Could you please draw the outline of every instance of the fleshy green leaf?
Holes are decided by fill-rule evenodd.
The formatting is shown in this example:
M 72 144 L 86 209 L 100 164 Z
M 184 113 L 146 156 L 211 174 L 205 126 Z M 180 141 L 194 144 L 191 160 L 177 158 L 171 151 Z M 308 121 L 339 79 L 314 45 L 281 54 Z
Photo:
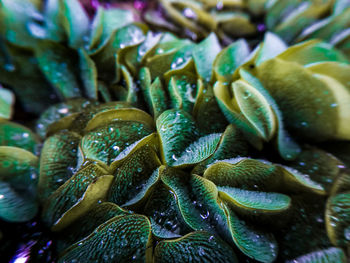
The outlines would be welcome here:
M 23 149 L 27 150 L 35 154 L 38 150 L 38 145 L 39 141 L 37 136 L 29 129 L 19 124 L 13 122 L 5 121 L 0 121 L 0 146 L 10 146 L 19 147 Z
M 219 195 L 222 199 L 227 201 L 228 204 L 251 213 L 261 212 L 263 213 L 276 212 L 280 212 L 288 209 L 291 204 L 291 199 L 287 196 L 283 194 L 268 192 L 262 192 L 245 190 L 237 188 L 229 187 L 218 187 Z
M 86 214 L 77 221 L 73 222 L 58 238 L 59 246 L 59 251 L 61 251 L 92 233 L 96 228 L 110 219 L 117 216 L 123 216 L 131 213 L 128 211 L 124 210 L 115 204 L 108 202 L 99 202 L 93 206 Z
M 35 47 L 35 54 L 38 61 L 39 66 L 45 76 L 48 80 L 56 89 L 62 98 L 72 98 L 81 96 L 78 82 L 75 74 L 76 64 L 75 58 L 76 54 L 71 50 L 62 45 L 47 41 L 48 42 L 43 42 Z
M 151 236 L 151 232 L 150 223 L 146 217 L 141 215 L 129 215 L 125 216 L 116 216 L 98 227 L 91 235 L 70 247 L 62 254 L 58 261 L 60 263 L 67 262 L 82 261 L 91 263 L 95 261 L 108 263 L 113 261 L 124 262 L 130 262 L 134 260 L 144 262 L 148 257 L 148 242 L 150 242 Z
M 212 76 L 212 69 L 214 61 L 216 57 L 221 50 L 221 47 L 215 34 L 211 33 L 207 38 L 195 46 L 193 50 L 193 56 L 197 71 L 200 76 L 205 82 L 209 82 L 211 80 Z
M 49 195 L 68 180 L 72 175 L 74 170 L 77 165 L 77 149 L 81 137 L 77 134 L 72 132 L 63 131 L 48 138 L 45 142 L 41 152 L 40 163 L 40 174 L 38 188 L 39 196 L 41 200 L 45 200 Z
M 346 247 L 350 244 L 350 192 L 348 191 L 343 193 L 337 194 L 329 198 L 327 202 L 326 213 L 325 217 L 326 219 L 326 227 L 328 236 L 331 241 L 333 245 Z
M 159 173 L 157 169 L 161 164 L 154 150 L 149 146 L 146 145 L 137 150 L 126 159 L 117 170 L 117 172 L 114 177 L 114 180 L 109 191 L 108 200 L 123 207 L 126 206 L 134 205 L 142 199 L 149 193 L 150 189 L 159 179 Z
M 144 209 L 144 213 L 148 216 L 152 226 L 152 233 L 156 236 L 160 238 L 177 238 L 190 232 L 191 230 L 189 226 L 185 222 L 178 206 L 176 196 L 174 192 L 166 187 L 164 184 L 158 184 L 155 191 L 152 192 Z M 159 168 L 160 173 L 164 170 L 165 166 Z
M 99 49 L 105 45 L 106 45 L 109 40 L 118 29 L 123 27 L 133 22 L 133 15 L 131 11 L 122 9 L 112 8 L 106 9 L 101 6 L 99 6 L 93 22 L 92 24 L 92 28 L 90 44 L 90 49 L 96 47 Z
M 96 66 L 94 62 L 83 49 L 79 49 L 78 54 L 79 52 L 79 54 L 80 76 L 84 85 L 85 92 L 87 97 L 91 99 L 97 99 L 98 94 L 97 93 L 97 71 Z
M 256 89 L 252 86 L 245 82 L 240 80 L 233 83 L 232 86 L 233 91 L 235 100 L 241 112 L 244 116 L 257 131 L 264 140 L 268 141 L 274 136 L 277 124 L 276 125 L 275 116 L 268 102 L 262 94 Z
M 80 2 L 77 0 L 62 0 L 60 3 L 60 8 L 62 8 L 61 18 L 62 24 L 68 36 L 69 41 L 69 45 L 74 48 L 78 48 L 81 47 L 87 43 L 88 34 L 90 27 L 89 22 L 89 18 Z
M 13 107 L 15 99 L 14 95 L 11 91 L 4 88 L 0 86 L 0 119 L 9 119 L 12 117 L 13 111 L 12 107 Z
M 100 200 L 103 200 L 106 196 L 113 179 L 113 176 L 107 175 L 107 171 L 100 166 L 91 162 L 86 162 L 77 173 L 76 173 L 67 181 L 62 185 L 45 201 L 42 215 L 43 221 L 55 231 L 59 231 L 66 227 L 88 212 L 90 206 Z
M 243 69 L 239 71 L 243 79 L 244 79 L 260 92 L 264 97 L 272 108 L 278 123 L 277 140 L 277 146 L 281 156 L 285 159 L 289 160 L 295 158 L 299 154 L 301 150 L 299 146 L 297 145 L 284 128 L 284 123 L 282 114 L 278 106 L 275 101 L 275 100 L 263 86 L 259 80 L 259 79 L 255 77 L 248 72 Z
M 172 165 L 173 166 L 193 165 L 202 161 L 203 161 L 211 156 L 217 148 L 218 145 L 221 137 L 221 134 L 216 133 L 218 134 L 211 134 L 200 138 L 196 141 L 188 146 L 183 153 Z
M 156 78 L 151 84 L 151 76 L 148 68 L 145 67 L 140 70 L 140 76 L 139 76 L 141 83 L 140 83 L 144 97 L 148 106 L 148 108 L 150 112 L 154 117 L 154 119 L 157 119 L 161 113 L 165 111 L 167 108 L 167 100 L 165 91 L 163 89 L 162 84 L 159 78 Z
M 226 209 L 226 213 L 228 213 L 228 219 L 230 231 L 234 242 L 240 250 L 242 252 L 248 256 L 260 262 L 272 262 L 276 259 L 278 250 L 277 243 L 273 235 L 272 234 L 268 234 L 262 231 L 258 230 L 241 220 L 236 216 L 232 210 Z
M 34 47 L 38 41 L 29 33 L 28 26 L 29 25 L 42 17 L 38 10 L 39 6 L 39 1 L 33 0 L 1 0 L 1 21 L 4 28 L 5 34 L 6 39 L 13 44 L 25 47 Z
M 214 70 L 217 80 L 224 82 L 228 82 L 232 81 L 232 77 L 235 70 L 243 63 L 250 53 L 248 43 L 244 40 L 239 40 L 234 42 L 220 52 L 217 56 L 214 63 Z
M 157 244 L 154 254 L 155 262 L 167 262 L 171 263 L 190 262 L 199 262 L 208 263 L 214 260 L 219 263 L 230 262 L 234 263 L 238 261 L 231 247 L 219 238 L 207 232 L 201 231 L 196 231 L 178 239 L 168 241 L 164 240 Z
M 218 234 L 222 238 L 228 242 L 230 242 L 231 238 L 228 232 L 228 226 L 225 213 L 218 202 L 218 192 L 215 185 L 213 183 L 206 179 L 196 175 L 188 175 L 182 171 L 171 168 L 167 168 L 162 172 L 161 177 L 162 181 L 174 192 L 177 198 L 177 203 L 178 205 L 184 220 L 193 230 L 204 230 L 214 234 Z
M 129 121 L 116 121 L 109 124 L 105 126 L 99 127 L 85 134 L 81 141 L 80 146 L 84 159 L 90 159 L 99 160 L 109 165 L 113 162 L 122 151 L 135 142 L 152 133 L 153 131 L 149 126 L 139 122 Z
M 287 46 L 279 36 L 268 31 L 265 35 L 262 47 L 259 51 L 259 52 L 256 59 L 255 58 L 255 62 L 257 66 L 261 64 L 263 62 L 270 59 L 275 57 L 288 48 Z
M 194 141 L 199 137 L 198 132 L 196 128 L 195 123 L 191 115 L 186 112 L 182 110 L 178 110 L 172 109 L 164 112 L 159 116 L 156 122 L 157 130 L 159 134 L 161 142 L 162 152 L 162 157 L 163 161 L 170 165 L 177 161 L 186 148 Z
M 334 263 L 346 263 L 346 256 L 342 249 L 334 247 L 329 248 L 311 252 L 301 256 L 292 260 L 288 261 L 285 262 L 288 263 L 297 262 L 300 263 L 317 263 L 321 262 Z
M 10 222 L 25 222 L 31 220 L 36 214 L 38 210 L 38 205 L 36 202 L 34 197 L 23 191 L 16 191 L 7 183 L 0 181 L 0 219 Z

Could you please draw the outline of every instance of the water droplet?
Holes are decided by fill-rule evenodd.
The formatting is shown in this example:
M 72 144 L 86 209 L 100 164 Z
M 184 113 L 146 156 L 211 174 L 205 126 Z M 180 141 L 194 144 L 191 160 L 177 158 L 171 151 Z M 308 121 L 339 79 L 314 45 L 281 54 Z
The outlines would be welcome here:
M 216 9 L 218 10 L 222 10 L 223 8 L 223 1 L 219 0 L 221 1 L 218 1 L 217 5 L 216 3 Z
M 9 72 L 11 72 L 15 71 L 15 66 L 12 64 L 9 63 L 4 65 L 4 69 Z
M 303 127 L 307 127 L 308 125 L 308 123 L 304 121 L 302 122 L 301 123 L 302 128 Z
M 208 218 L 210 214 L 209 211 L 204 212 L 206 213 L 200 214 L 200 215 L 202 219 L 207 219 Z
M 69 109 L 67 108 L 62 108 L 58 110 L 58 113 L 63 114 L 67 114 L 69 111 Z
M 190 8 L 185 8 L 183 11 L 183 15 L 188 18 L 195 19 L 197 18 L 197 16 L 195 12 Z
M 338 104 L 337 103 L 333 103 L 329 106 L 332 108 L 334 108 L 338 106 Z
M 205 252 L 203 248 L 201 246 L 198 251 L 199 255 L 200 256 L 204 256 L 205 254 Z
M 247 90 L 245 90 L 243 96 L 244 99 L 248 99 L 251 95 L 251 93 Z

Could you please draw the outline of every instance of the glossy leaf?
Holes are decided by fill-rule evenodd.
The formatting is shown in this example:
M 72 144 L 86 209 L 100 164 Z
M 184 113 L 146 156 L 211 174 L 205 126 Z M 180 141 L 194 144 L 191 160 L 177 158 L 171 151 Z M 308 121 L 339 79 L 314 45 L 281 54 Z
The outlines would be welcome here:
M 1 9 L 2 23 L 4 27 L 5 35 L 6 39 L 13 44 L 18 45 L 24 47 L 34 47 L 37 42 L 36 39 L 31 36 L 28 30 L 27 26 L 35 21 L 39 18 L 40 19 L 41 15 L 38 10 L 39 6 L 38 1 L 26 0 L 3 0 L 1 3 Z
M 207 38 L 197 45 L 195 47 L 193 50 L 193 56 L 197 71 L 199 75 L 204 81 L 208 82 L 211 80 L 212 76 L 212 68 L 215 58 L 221 50 L 221 47 L 215 34 L 211 33 Z
M 245 70 L 241 69 L 239 72 L 242 78 L 244 79 L 260 92 L 264 97 L 271 107 L 278 123 L 277 140 L 277 146 L 281 156 L 286 160 L 290 160 L 295 159 L 298 154 L 299 154 L 301 150 L 299 146 L 290 136 L 284 127 L 283 115 L 278 106 L 275 100 L 269 93 L 261 83 L 258 78 L 255 77 Z
M 211 134 L 200 138 L 196 141 L 188 146 L 183 153 L 172 165 L 173 166 L 181 166 L 192 165 L 200 162 L 205 160 L 211 156 L 214 153 L 218 146 L 221 136 L 221 134 L 217 133 L 215 134 Z
M 161 142 L 162 152 L 162 157 L 163 161 L 170 165 L 177 161 L 178 159 L 185 150 L 189 144 L 190 144 L 198 138 L 198 132 L 196 128 L 195 123 L 191 115 L 186 112 L 181 110 L 174 110 L 168 110 L 162 113 L 158 118 L 156 122 L 157 130 L 159 134 Z
M 346 261 L 346 256 L 344 252 L 339 248 L 333 247 L 329 248 L 328 248 L 312 252 L 301 256 L 292 260 L 288 261 L 285 262 L 288 263 L 297 262 L 304 263 L 316 263 L 320 262 L 337 263 L 345 263 Z
M 255 62 L 257 66 L 261 64 L 263 62 L 272 58 L 273 58 L 281 53 L 287 49 L 287 46 L 279 36 L 274 34 L 270 32 L 267 32 L 264 37 L 264 41 L 256 59 Z
M 26 150 L 17 147 L 7 146 L 0 146 L 0 180 L 5 181 L 13 181 L 14 185 L 20 188 L 27 186 L 29 190 L 34 183 L 35 184 L 37 177 L 38 159 L 39 158 L 32 153 Z
M 19 124 L 12 122 L 4 121 L 0 121 L 0 146 L 10 146 L 19 147 L 23 149 L 27 150 L 35 154 L 37 153 L 39 140 L 37 136 L 29 129 Z
M 178 238 L 190 232 L 191 228 L 186 224 L 183 218 L 178 205 L 175 193 L 163 184 L 158 184 L 155 189 L 151 194 L 144 208 L 144 212 L 151 222 L 153 235 L 160 238 Z M 165 167 L 163 166 L 159 168 L 159 173 L 162 173 Z
M 248 143 L 245 139 L 243 135 L 237 127 L 232 124 L 229 124 L 222 135 L 218 145 L 215 151 L 212 156 L 198 164 L 193 170 L 192 173 L 199 174 L 203 174 L 205 169 L 211 164 L 217 160 L 221 160 L 233 158 L 240 156 L 244 156 L 248 155 L 249 149 L 250 149 Z M 234 147 L 231 146 L 234 145 Z
M 80 75 L 84 85 L 85 92 L 88 98 L 93 99 L 97 99 L 98 94 L 97 93 L 97 71 L 95 63 L 93 61 L 83 49 L 79 49 L 78 51 L 79 55 Z
M 214 63 L 214 70 L 217 80 L 224 82 L 229 82 L 232 80 L 232 76 L 234 72 L 245 60 L 249 54 L 249 48 L 248 43 L 244 40 L 238 40 L 227 47 L 220 52 L 217 56 Z
M 128 10 L 119 9 L 115 8 L 106 9 L 101 6 L 99 6 L 92 25 L 93 30 L 91 31 L 90 49 L 97 47 L 98 49 L 106 45 L 109 40 L 118 29 L 132 22 L 133 22 L 133 17 L 132 13 Z
M 117 216 L 123 216 L 131 213 L 128 211 L 124 210 L 115 204 L 108 202 L 98 202 L 97 204 L 93 205 L 85 215 L 81 218 L 70 225 L 59 237 L 59 250 L 61 251 L 71 245 L 82 239 L 90 234 L 98 227 L 110 219 Z
M 52 124 L 69 115 L 83 111 L 85 109 L 90 109 L 93 105 L 97 105 L 99 103 L 92 101 L 78 98 L 80 99 L 75 99 L 65 102 L 53 105 L 45 110 L 37 121 L 36 124 L 36 132 L 43 138 L 45 138 L 48 127 Z
M 234 99 L 230 93 L 229 89 L 223 82 L 217 81 L 214 86 L 214 93 L 218 104 L 222 112 L 225 117 L 229 122 L 234 124 L 239 127 L 247 139 L 252 145 L 258 149 L 262 149 L 262 139 L 259 135 L 258 131 L 249 122 L 241 113 L 240 115 L 239 109 L 237 103 L 234 103 Z
M 24 193 L 23 190 L 18 192 L 13 189 L 10 184 L 0 181 L 0 219 L 10 222 L 16 222 L 16 223 L 29 221 L 37 214 L 38 210 L 38 205 L 34 197 L 29 195 L 28 193 Z
M 275 116 L 268 102 L 261 93 L 260 93 L 253 87 L 247 83 L 243 81 L 235 81 L 232 85 L 234 96 L 240 110 L 244 116 L 258 132 L 261 137 L 268 142 L 271 139 L 275 132 L 277 124 L 276 125 Z
M 225 213 L 218 202 L 218 192 L 214 184 L 207 179 L 194 175 L 188 175 L 182 171 L 178 171 L 173 168 L 166 168 L 161 175 L 162 181 L 176 194 L 178 205 L 184 220 L 193 230 L 204 230 L 213 234 L 217 234 L 229 243 L 231 240 L 228 231 L 228 226 Z
M 298 64 L 305 65 L 317 62 L 328 61 L 334 61 L 343 63 L 347 63 L 348 59 L 339 51 L 335 49 L 329 44 L 321 42 L 317 40 L 310 40 L 290 47 L 285 51 L 276 57 L 291 62 L 297 62 Z
M 12 116 L 13 112 L 12 108 L 14 104 L 15 98 L 12 92 L 0 86 L 0 119 L 10 119 Z
M 171 77 L 168 87 L 171 104 L 172 108 L 179 109 L 183 109 L 184 111 L 191 112 L 195 101 L 196 93 L 197 89 L 196 84 L 196 79 L 194 79 L 189 75 L 178 75 Z
M 77 173 L 76 173 L 53 193 L 45 202 L 42 214 L 44 223 L 51 227 L 53 231 L 59 231 L 66 227 L 83 215 L 88 211 L 90 206 L 99 200 L 103 200 L 106 196 L 110 185 L 113 179 L 113 176 L 107 175 L 107 171 L 100 166 L 91 162 L 86 162 Z
M 261 191 L 273 191 L 274 189 L 278 189 L 278 181 L 279 175 L 276 167 L 272 164 L 260 162 L 259 160 L 242 158 L 232 159 L 219 161 L 209 166 L 205 171 L 203 176 L 214 183 L 219 187 L 232 187 L 244 190 Z
M 76 67 L 74 59 L 75 55 L 72 50 L 68 49 L 62 45 L 47 41 L 48 42 L 43 42 L 35 47 L 35 54 L 38 61 L 39 66 L 45 76 L 48 80 L 56 89 L 62 98 L 67 98 L 65 99 L 81 96 L 77 79 L 74 73 Z
M 272 234 L 268 234 L 262 231 L 258 230 L 241 220 L 236 216 L 232 210 L 226 209 L 226 213 L 228 213 L 228 217 L 229 227 L 234 242 L 240 250 L 242 252 L 248 256 L 260 262 L 272 262 L 276 259 L 278 250 L 277 243 L 273 235 Z
M 74 48 L 78 48 L 83 46 L 87 42 L 86 39 L 88 37 L 89 25 L 89 19 L 81 3 L 77 0 L 64 0 L 60 2 L 60 7 L 63 11 L 61 17 L 63 26 L 68 36 L 69 41 L 69 45 Z
M 263 192 L 244 190 L 238 188 L 228 187 L 218 187 L 219 195 L 222 199 L 227 201 L 228 205 L 231 205 L 238 208 L 251 213 L 276 213 L 281 212 L 289 208 L 291 204 L 291 199 L 287 196 L 283 194 L 276 193 L 270 192 Z
M 238 261 L 231 247 L 219 238 L 207 232 L 203 231 L 197 231 L 189 234 L 183 237 L 173 240 L 167 241 L 167 240 L 159 242 L 155 249 L 154 256 L 155 262 L 167 262 L 172 263 L 179 262 L 213 262 L 214 259 L 216 263 L 217 262 L 238 262 Z
M 139 122 L 129 121 L 117 121 L 95 129 L 85 134 L 80 143 L 80 148 L 85 159 L 90 159 L 99 160 L 109 165 L 113 162 L 122 151 L 135 142 L 152 133 L 153 129 L 149 128 L 149 126 Z
M 54 191 L 72 176 L 77 165 L 77 148 L 81 137 L 77 133 L 65 131 L 56 134 L 48 138 L 45 142 L 41 153 L 40 162 L 40 174 L 38 187 L 39 197 L 44 200 Z
M 273 59 L 263 63 L 259 66 L 257 76 L 276 102 L 283 115 L 286 126 L 295 132 L 298 136 L 312 140 L 324 140 L 328 138 L 332 138 L 337 137 L 337 133 L 341 133 L 337 130 L 342 120 L 338 113 L 338 108 L 330 106 L 338 103 L 338 99 L 336 95 L 337 86 L 333 89 L 323 81 L 313 76 L 310 71 L 295 63 L 284 61 L 280 59 Z M 308 108 L 301 105 L 306 105 L 307 101 Z M 298 94 L 302 93 L 302 99 Z M 310 88 L 304 89 L 305 86 Z M 283 92 L 280 88 L 283 87 Z
M 55 41 L 60 41 L 66 38 L 65 31 L 62 25 L 61 14 L 62 9 L 60 9 L 60 0 L 49 0 L 45 2 L 44 11 L 44 19 L 45 23 L 46 35 L 47 39 L 49 39 Z
M 147 249 L 151 238 L 151 234 L 150 223 L 146 217 L 141 215 L 129 215 L 127 216 L 116 216 L 98 227 L 91 235 L 70 247 L 61 255 L 58 261 L 58 263 L 79 261 L 90 262 L 111 262 L 115 261 L 122 262 L 130 262 L 134 260 L 144 262 L 149 257 Z
M 167 108 L 167 100 L 165 91 L 163 89 L 162 84 L 159 78 L 156 78 L 151 84 L 151 76 L 149 70 L 149 69 L 144 67 L 140 71 L 140 76 L 141 86 L 148 108 L 150 112 L 154 117 L 154 119 L 157 119 L 161 113 L 165 111 Z
M 194 116 L 197 125 L 201 132 L 207 134 L 223 132 L 228 124 L 228 123 L 220 109 L 217 101 L 214 95 L 213 88 L 209 85 L 205 85 L 202 80 L 198 79 L 197 86 L 197 94 L 195 103 L 192 114 Z
M 108 200 L 122 207 L 133 205 L 143 199 L 158 180 L 159 178 L 159 173 L 157 169 L 161 164 L 156 153 L 150 146 L 145 145 L 129 156 L 118 168 L 109 192 Z
M 337 194 L 329 198 L 327 202 L 326 215 L 325 214 L 327 234 L 333 245 L 340 246 L 344 247 L 349 245 L 350 239 L 350 192 L 348 191 L 343 193 Z
M 140 123 L 151 128 L 154 126 L 153 122 L 153 118 L 145 112 L 141 110 L 134 108 L 122 108 L 118 109 L 114 109 L 103 111 L 98 113 L 86 124 L 85 131 L 88 132 L 93 130 L 107 125 L 113 122 L 122 121 L 132 121 Z

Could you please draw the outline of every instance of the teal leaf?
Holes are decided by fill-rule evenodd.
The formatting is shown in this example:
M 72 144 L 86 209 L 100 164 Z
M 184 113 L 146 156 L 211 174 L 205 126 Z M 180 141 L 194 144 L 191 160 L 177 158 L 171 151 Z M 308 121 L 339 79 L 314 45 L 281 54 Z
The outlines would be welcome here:
M 92 30 L 90 40 L 90 49 L 96 48 L 99 49 L 106 45 L 115 32 L 119 29 L 133 22 L 133 15 L 131 11 L 117 8 L 112 8 L 106 9 L 100 5 L 98 9 L 93 22 L 92 23 Z
M 0 86 L 0 119 L 10 119 L 13 113 L 12 107 L 13 107 L 15 99 L 14 95 L 11 91 Z
M 182 110 L 178 110 L 172 109 L 163 112 L 158 118 L 156 122 L 157 130 L 159 134 L 161 142 L 162 154 L 162 159 L 169 165 L 171 165 L 178 160 L 183 152 L 192 142 L 196 140 L 199 136 L 195 123 L 191 115 L 186 112 Z
M 86 95 L 88 98 L 97 100 L 98 96 L 97 91 L 97 70 L 96 66 L 94 62 L 88 55 L 84 49 L 80 49 L 78 50 L 79 56 L 80 76 L 83 83 Z
M 216 77 L 216 79 L 224 82 L 228 82 L 232 81 L 233 74 L 238 67 L 243 64 L 245 60 L 246 60 L 250 53 L 248 43 L 244 40 L 237 40 L 221 51 L 217 56 L 214 63 L 214 70 Z
M 226 208 L 226 213 L 228 214 L 228 218 L 229 226 L 233 240 L 241 252 L 242 252 L 251 258 L 261 262 L 267 263 L 272 262 L 276 259 L 278 251 L 277 243 L 273 235 L 260 230 L 256 229 L 240 219 L 236 216 L 232 210 Z
M 331 247 L 329 248 L 323 249 L 311 252 L 291 260 L 286 261 L 286 263 L 296 263 L 294 262 L 301 263 L 317 263 L 321 262 L 334 263 L 345 263 L 347 262 L 345 253 L 344 253 L 342 249 L 335 247 Z
M 279 109 L 277 104 L 273 98 L 269 93 L 263 86 L 259 80 L 259 79 L 250 74 L 247 70 L 241 69 L 240 72 L 241 77 L 249 83 L 261 93 L 267 101 L 273 110 L 277 119 L 278 125 L 277 137 L 278 149 L 281 155 L 284 159 L 289 160 L 295 159 L 298 154 L 300 153 L 301 149 L 297 144 L 290 136 L 285 129 L 283 123 L 283 118 L 282 113 Z
M 36 46 L 35 50 L 35 54 L 38 61 L 39 66 L 41 70 L 50 83 L 54 86 L 61 96 L 63 98 L 70 98 L 77 97 L 81 96 L 81 94 L 76 76 L 74 73 L 76 68 L 75 53 L 71 50 L 62 45 L 52 42 L 47 41 L 40 44 Z
M 26 0 L 2 0 L 0 4 L 0 11 L 2 27 L 4 27 L 4 33 L 7 40 L 12 44 L 24 47 L 35 47 L 37 40 L 32 36 L 27 28 L 28 24 L 32 23 L 39 18 L 40 20 L 42 17 L 38 10 L 39 8 L 38 1 Z
M 281 38 L 277 35 L 273 33 L 269 32 L 266 32 L 264 37 L 264 41 L 263 42 L 262 47 L 259 51 L 257 56 L 255 60 L 255 64 L 258 66 L 259 65 L 263 62 L 274 57 L 275 57 L 287 49 L 288 47 Z
M 68 37 L 69 42 L 69 46 L 75 48 L 83 47 L 87 42 L 88 37 L 88 33 L 90 29 L 89 19 L 87 14 L 84 9 L 79 0 L 63 0 L 59 3 L 61 4 L 60 8 L 62 8 L 61 18 L 63 26 L 65 30 Z
M 176 166 L 191 165 L 198 163 L 205 160 L 211 156 L 214 153 L 218 146 L 221 136 L 220 132 L 215 134 L 210 134 L 206 136 L 199 138 L 199 139 L 188 146 L 183 153 L 172 165 L 172 166 Z
M 103 263 L 108 263 L 116 261 L 121 262 L 130 262 L 134 261 L 139 262 L 144 262 L 148 252 L 147 250 L 151 235 L 150 222 L 145 216 L 139 215 L 128 215 L 124 216 L 118 216 L 114 217 L 98 227 L 93 233 L 84 239 L 76 243 L 63 252 L 58 261 L 59 263 L 80 261 L 88 263 L 92 263 L 97 261 Z
M 231 247 L 218 237 L 204 231 L 196 231 L 185 236 L 174 240 L 163 240 L 157 244 L 154 254 L 155 262 L 166 262 L 173 263 L 192 262 L 196 263 L 202 262 L 208 263 L 214 260 L 218 263 L 230 262 L 234 263 L 238 262 L 235 254 Z
M 36 202 L 34 197 L 23 191 L 16 191 L 7 183 L 0 181 L 0 219 L 10 222 L 25 222 L 31 220 L 36 214 L 38 210 L 38 205 Z
M 216 57 L 221 50 L 221 47 L 215 34 L 211 33 L 207 38 L 195 46 L 193 50 L 193 56 L 197 71 L 200 76 L 205 82 L 209 82 L 211 80 L 212 76 L 212 70 L 214 61 Z

